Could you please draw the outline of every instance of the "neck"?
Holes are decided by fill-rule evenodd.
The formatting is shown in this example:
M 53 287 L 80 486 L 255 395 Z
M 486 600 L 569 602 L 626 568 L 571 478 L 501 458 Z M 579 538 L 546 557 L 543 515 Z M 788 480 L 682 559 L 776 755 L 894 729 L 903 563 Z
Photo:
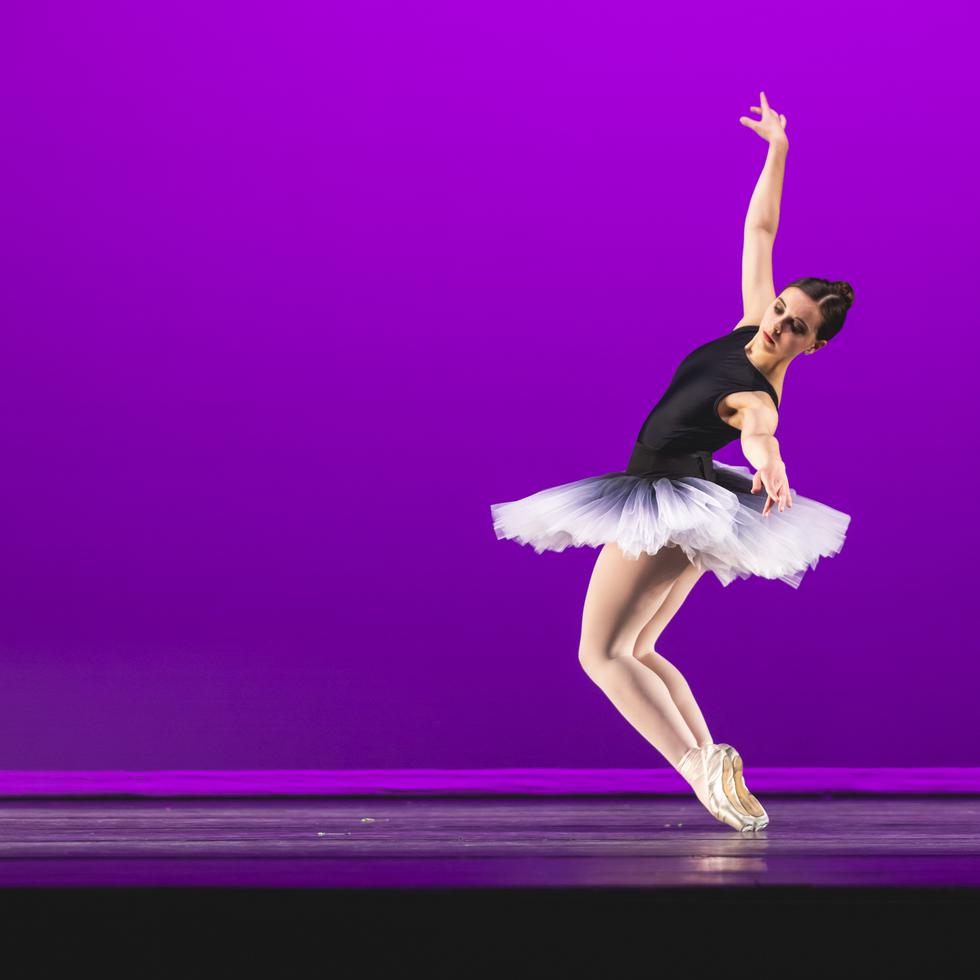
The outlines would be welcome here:
M 760 327 L 746 347 L 746 351 L 755 365 L 775 388 L 780 389 L 787 370 L 790 358 L 780 358 L 776 353 L 769 353 L 765 349 Z

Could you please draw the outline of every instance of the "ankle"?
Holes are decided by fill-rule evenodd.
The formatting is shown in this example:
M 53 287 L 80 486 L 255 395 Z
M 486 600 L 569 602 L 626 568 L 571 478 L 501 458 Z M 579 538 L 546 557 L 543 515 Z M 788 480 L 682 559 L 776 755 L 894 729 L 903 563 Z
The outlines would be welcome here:
M 702 750 L 701 746 L 695 745 L 685 749 L 681 755 L 675 762 L 671 763 L 674 768 L 688 779 L 686 774 L 694 763 L 694 761 L 700 757 Z

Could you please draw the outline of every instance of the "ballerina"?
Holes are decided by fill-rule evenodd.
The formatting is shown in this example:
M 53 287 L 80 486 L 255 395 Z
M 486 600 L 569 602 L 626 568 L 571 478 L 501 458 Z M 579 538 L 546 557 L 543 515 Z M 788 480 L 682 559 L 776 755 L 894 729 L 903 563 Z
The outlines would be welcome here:
M 490 505 L 495 536 L 533 546 L 538 553 L 582 546 L 599 547 L 584 603 L 579 653 L 582 668 L 627 720 L 679 772 L 711 815 L 738 831 L 760 830 L 770 822 L 767 812 L 745 783 L 743 759 L 729 743 L 715 743 L 699 707 L 682 673 L 654 648 L 662 633 L 705 570 L 713 572 L 723 586 L 750 576 L 778 579 L 797 589 L 806 570 L 841 551 L 851 516 L 792 490 L 776 434 L 787 368 L 796 358 L 821 352 L 842 327 L 854 295 L 850 283 L 811 277 L 796 280 L 775 294 L 772 257 L 788 143 L 785 116 L 771 109 L 762 91 L 757 119 L 739 118 L 768 143 L 767 158 L 745 216 L 742 263 L 743 317 L 730 331 L 699 346 L 685 357 L 641 428 L 626 469 L 547 488 L 522 499 Z M 755 471 L 713 460 L 713 452 L 736 439 Z

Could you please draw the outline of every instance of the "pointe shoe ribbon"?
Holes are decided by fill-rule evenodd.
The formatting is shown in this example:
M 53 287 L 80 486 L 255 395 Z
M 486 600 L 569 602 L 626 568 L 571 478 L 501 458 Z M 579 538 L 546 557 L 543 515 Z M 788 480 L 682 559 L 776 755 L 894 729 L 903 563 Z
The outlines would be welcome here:
M 768 814 L 756 797 L 750 792 L 744 780 L 743 770 L 744 766 L 742 758 L 735 748 L 726 743 L 717 743 L 717 747 L 725 753 L 731 762 L 735 791 L 742 809 L 756 818 L 756 829 L 762 829 L 769 824 Z
M 701 747 L 693 747 L 684 754 L 675 767 L 678 771 L 692 786 L 697 787 L 699 778 L 706 787 L 704 802 L 711 815 L 740 832 L 756 830 L 757 818 L 740 807 L 735 786 L 733 765 L 727 753 L 716 744 Z

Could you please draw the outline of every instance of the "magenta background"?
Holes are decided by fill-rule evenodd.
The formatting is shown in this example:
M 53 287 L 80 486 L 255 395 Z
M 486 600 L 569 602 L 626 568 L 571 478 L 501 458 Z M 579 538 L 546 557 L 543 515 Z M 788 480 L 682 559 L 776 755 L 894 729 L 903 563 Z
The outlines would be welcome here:
M 805 274 L 849 279 L 857 297 L 844 330 L 824 354 L 792 364 L 778 433 L 794 489 L 853 515 L 844 551 L 807 574 L 797 592 L 781 582 L 701 580 L 659 646 L 687 675 L 717 740 L 733 742 L 755 766 L 950 766 L 980 764 L 972 722 L 976 701 L 975 588 L 977 161 L 974 30 L 967 5 L 932 4 L 904 22 L 877 6 L 662 8 L 654 5 L 440 4 L 31 4 L 7 13 L 1 52 L 4 85 L 2 425 L 0 769 L 643 767 L 667 765 L 581 672 L 576 657 L 581 608 L 596 550 L 537 554 L 493 535 L 488 505 L 579 477 L 624 468 L 637 431 L 683 356 L 739 320 L 742 220 L 767 147 L 738 121 L 765 91 L 791 137 L 775 262 L 776 289 Z M 717 458 L 744 464 L 736 442 Z

